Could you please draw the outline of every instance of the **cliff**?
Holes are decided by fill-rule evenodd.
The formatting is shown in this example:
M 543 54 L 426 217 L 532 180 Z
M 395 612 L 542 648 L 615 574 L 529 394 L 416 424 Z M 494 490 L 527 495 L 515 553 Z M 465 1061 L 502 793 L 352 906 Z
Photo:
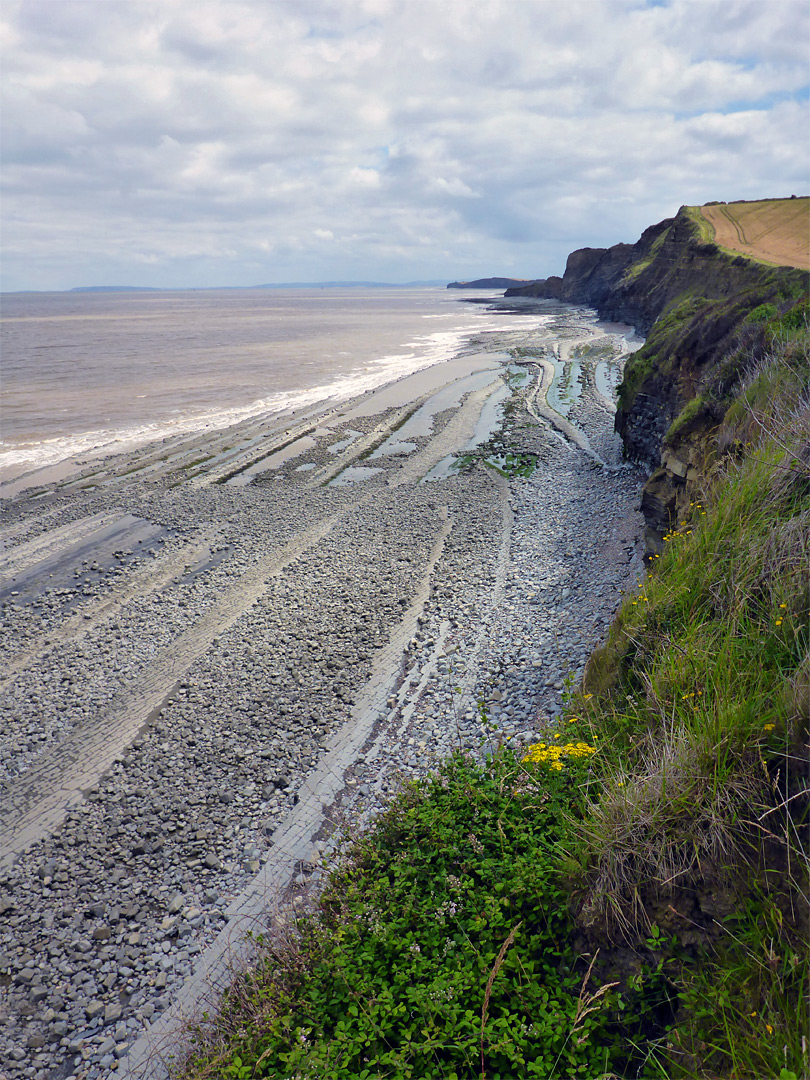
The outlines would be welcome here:
M 647 504 L 669 485 L 676 494 L 710 477 L 705 503 L 693 496 L 652 572 L 632 589 L 556 722 L 539 715 L 532 743 L 485 741 L 437 763 L 432 775 L 406 785 L 348 841 L 303 913 L 263 933 L 260 965 L 239 977 L 212 1024 L 193 1027 L 183 1080 L 206 1080 L 213 1075 L 403 1076 L 670 1077 L 675 1080 L 807 1077 L 807 1020 L 810 817 L 808 762 L 810 580 L 810 353 L 808 277 L 710 250 L 685 213 L 645 233 L 638 245 L 575 253 L 569 261 L 568 298 L 597 304 L 608 315 L 649 319 L 647 344 L 629 362 L 621 395 L 625 444 L 660 464 L 645 490 Z M 664 431 L 660 416 L 687 402 Z M 564 290 L 562 277 L 542 287 Z
M 616 428 L 623 438 L 626 456 L 653 469 L 642 496 L 648 554 L 660 553 L 663 533 L 677 524 L 689 502 L 690 487 L 710 473 L 716 454 L 714 435 L 733 397 L 745 364 L 765 348 L 770 320 L 799 319 L 810 285 L 810 275 L 806 270 L 767 263 L 722 249 L 709 239 L 714 233 L 698 207 L 681 207 L 677 215 L 647 229 L 635 244 L 580 249 L 569 256 L 564 276 L 507 291 L 506 295 L 552 298 L 594 306 L 604 318 L 630 323 L 647 336 L 646 344 L 629 360 L 619 395 Z

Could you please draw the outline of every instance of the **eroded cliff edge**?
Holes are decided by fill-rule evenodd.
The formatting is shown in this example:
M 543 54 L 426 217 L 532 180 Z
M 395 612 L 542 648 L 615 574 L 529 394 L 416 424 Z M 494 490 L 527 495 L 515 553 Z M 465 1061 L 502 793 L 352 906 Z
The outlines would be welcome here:
M 626 456 L 652 469 L 642 497 L 648 555 L 660 552 L 663 534 L 677 523 L 690 502 L 693 489 L 709 477 L 721 449 L 717 437 L 724 417 L 747 370 L 760 358 L 777 332 L 807 322 L 810 275 L 806 270 L 777 266 L 723 250 L 708 239 L 712 232 L 698 208 L 682 206 L 677 215 L 648 228 L 636 243 L 576 250 L 569 257 L 564 275 L 507 291 L 505 295 L 557 299 L 594 306 L 604 318 L 631 323 L 648 338 L 628 363 L 619 395 L 616 428 L 623 438 Z

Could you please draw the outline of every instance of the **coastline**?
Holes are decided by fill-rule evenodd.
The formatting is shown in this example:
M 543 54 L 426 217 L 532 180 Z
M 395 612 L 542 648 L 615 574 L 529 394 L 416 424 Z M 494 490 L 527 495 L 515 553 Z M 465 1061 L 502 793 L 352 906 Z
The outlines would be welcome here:
M 509 448 L 537 461 L 533 475 L 505 477 L 479 460 L 469 471 L 428 485 L 420 477 L 471 439 L 502 362 L 479 355 L 457 360 L 454 371 L 432 368 L 356 400 L 269 431 L 251 421 L 227 450 L 223 431 L 177 440 L 105 462 L 62 490 L 10 502 L 7 557 L 21 578 L 5 622 L 15 640 L 4 683 L 16 745 L 6 744 L 3 802 L 4 865 L 0 887 L 8 933 L 1 947 L 11 981 L 7 1067 L 30 1077 L 70 1061 L 73 1076 L 161 1075 L 155 1048 L 175 1050 L 177 1025 L 227 973 L 199 962 L 224 928 L 244 928 L 236 916 L 241 898 L 277 865 L 292 864 L 294 878 L 265 899 L 268 910 L 306 889 L 338 823 L 372 815 L 388 792 L 456 747 L 480 754 L 501 737 L 526 743 L 555 722 L 567 676 L 576 676 L 640 569 L 639 473 L 620 467 L 620 442 L 612 432 L 612 413 L 585 364 L 581 388 L 565 418 L 609 468 L 599 464 L 534 406 L 541 364 L 528 356 L 501 429 L 490 432 L 481 453 Z M 320 815 L 295 833 L 293 815 L 311 797 Z M 361 481 L 333 484 L 346 469 L 371 469 Z M 407 436 L 421 410 L 428 434 Z M 47 832 L 42 811 L 45 792 L 54 807 Z M 54 574 L 58 585 L 46 595 L 44 574 Z

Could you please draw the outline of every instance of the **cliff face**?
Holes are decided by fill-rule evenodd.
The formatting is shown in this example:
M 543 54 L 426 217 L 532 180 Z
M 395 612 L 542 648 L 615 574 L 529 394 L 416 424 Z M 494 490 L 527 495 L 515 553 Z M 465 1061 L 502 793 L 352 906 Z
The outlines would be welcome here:
M 807 271 L 769 265 L 723 251 L 702 237 L 698 217 L 692 209 L 684 206 L 675 217 L 648 228 L 636 244 L 619 244 L 607 249 L 585 248 L 570 254 L 563 278 L 550 278 L 521 289 L 509 289 L 505 295 L 551 298 L 594 306 L 603 318 L 630 323 L 648 336 L 644 346 L 629 360 L 619 395 L 616 428 L 623 438 L 626 456 L 653 469 L 642 496 L 648 554 L 660 551 L 662 534 L 672 527 L 689 501 L 689 488 L 709 472 L 716 449 L 714 437 L 747 356 L 763 346 L 761 311 L 769 317 L 785 315 L 806 297 L 810 281 Z

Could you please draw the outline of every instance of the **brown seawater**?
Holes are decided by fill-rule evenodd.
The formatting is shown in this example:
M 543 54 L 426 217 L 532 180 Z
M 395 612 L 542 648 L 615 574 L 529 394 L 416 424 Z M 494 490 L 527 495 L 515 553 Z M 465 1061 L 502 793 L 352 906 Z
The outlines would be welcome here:
M 116 452 L 174 434 L 226 427 L 252 415 L 349 398 L 401 376 L 453 357 L 471 336 L 524 323 L 525 316 L 498 314 L 478 305 L 459 302 L 459 295 L 438 287 L 213 290 L 162 292 L 85 292 L 6 294 L 0 323 L 3 397 L 0 472 L 4 479 L 87 452 Z

